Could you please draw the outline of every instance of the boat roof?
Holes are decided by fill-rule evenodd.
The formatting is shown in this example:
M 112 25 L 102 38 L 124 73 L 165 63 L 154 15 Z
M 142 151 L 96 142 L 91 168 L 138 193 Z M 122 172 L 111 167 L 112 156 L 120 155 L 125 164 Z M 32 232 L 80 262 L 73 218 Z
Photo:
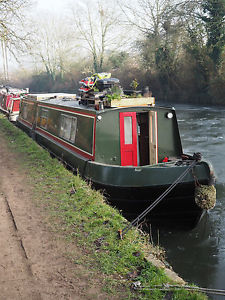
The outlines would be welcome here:
M 67 98 L 65 97 L 75 99 L 77 95 L 76 94 L 64 93 L 28 93 L 30 94 L 26 95 L 26 99 L 31 100 L 45 100 L 53 98 L 59 99 L 62 98 Z
M 111 111 L 119 110 L 122 111 L 127 110 L 132 111 L 136 111 L 136 110 L 140 111 L 166 109 L 174 110 L 174 108 L 172 107 L 151 106 L 138 106 L 116 107 L 110 106 L 112 107 L 104 107 L 104 109 L 98 110 L 97 111 L 93 105 L 86 105 L 82 104 L 79 100 L 73 98 L 67 97 L 57 97 L 55 98 L 49 98 L 41 100 L 35 100 L 35 102 L 37 102 L 43 105 L 43 104 L 53 106 L 58 106 L 62 108 L 75 108 L 75 109 L 88 111 L 97 114 L 99 114 Z M 34 101 L 34 99 L 28 98 L 23 99 L 29 101 Z

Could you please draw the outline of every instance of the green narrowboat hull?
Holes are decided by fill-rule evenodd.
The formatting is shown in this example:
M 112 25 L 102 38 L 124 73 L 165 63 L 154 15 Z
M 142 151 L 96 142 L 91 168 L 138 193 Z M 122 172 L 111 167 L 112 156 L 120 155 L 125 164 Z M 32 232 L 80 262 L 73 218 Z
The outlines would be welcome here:
M 85 173 L 85 178 L 91 181 L 96 188 L 102 190 L 105 195 L 108 196 L 110 203 L 120 209 L 127 217 L 132 219 L 136 217 L 140 214 L 156 200 L 187 168 L 190 161 L 179 165 L 175 163 L 166 163 L 155 166 L 131 167 L 123 168 L 119 166 L 109 166 L 88 161 Z M 195 194 L 196 178 L 199 184 L 208 185 L 212 180 L 212 173 L 208 163 L 201 161 L 193 168 L 193 173 L 190 171 L 184 178 L 163 200 L 153 211 L 145 217 L 152 223 L 169 224 L 175 223 L 184 226 L 192 227 L 198 223 L 205 211 L 195 204 Z
M 179 226 L 179 228 L 191 228 L 196 226 L 206 211 L 197 206 L 195 202 L 195 184 L 193 183 L 187 184 L 181 183 L 160 203 L 145 217 L 151 224 L 171 226 Z M 128 219 L 133 220 L 139 215 L 155 201 L 169 186 L 158 186 L 142 188 L 129 188 L 123 189 L 119 187 L 116 188 L 95 184 L 96 189 L 102 189 L 106 194 L 106 196 L 109 195 L 108 200 L 110 204 L 118 208 Z
M 93 161 L 89 161 L 86 168 L 85 175 L 87 179 L 95 178 L 96 183 L 105 185 L 110 186 L 126 188 L 128 187 L 137 188 L 143 188 L 151 186 L 167 186 L 171 184 L 189 167 L 190 161 L 184 161 L 179 165 L 175 162 L 163 163 L 155 165 L 139 166 L 138 167 L 126 166 L 126 167 L 102 164 Z M 204 181 L 209 180 L 210 174 L 210 168 L 207 162 L 202 161 L 197 164 L 194 168 L 194 174 L 198 179 L 198 181 Z M 189 172 L 183 180 L 183 183 L 189 183 L 194 181 L 194 178 L 192 172 Z

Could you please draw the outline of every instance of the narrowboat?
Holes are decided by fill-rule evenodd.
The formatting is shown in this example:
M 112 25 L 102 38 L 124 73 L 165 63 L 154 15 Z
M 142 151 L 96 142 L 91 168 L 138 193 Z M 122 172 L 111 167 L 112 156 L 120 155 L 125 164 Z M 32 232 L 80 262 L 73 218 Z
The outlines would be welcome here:
M 17 119 L 19 114 L 20 104 L 21 96 L 11 96 L 8 103 L 7 108 L 6 114 L 7 114 L 9 121 L 14 122 L 16 122 Z
M 21 100 L 20 112 L 17 121 L 18 126 L 24 130 L 40 144 L 60 159 L 64 161 L 72 168 L 79 171 L 82 177 L 93 184 L 94 188 L 102 190 L 110 202 L 119 209 L 127 216 L 133 218 L 143 211 L 179 177 L 188 167 L 193 160 L 192 156 L 183 153 L 176 115 L 174 108 L 160 107 L 154 105 L 153 98 L 126 99 L 109 103 L 93 99 L 90 103 L 87 99 L 53 98 L 38 100 L 28 96 Z M 205 210 L 197 205 L 195 199 L 195 188 L 197 183 L 206 186 L 211 185 L 214 177 L 210 164 L 202 160 L 197 162 L 194 168 L 184 178 L 148 216 L 152 222 L 171 221 L 177 220 L 182 223 L 195 224 L 200 220 Z
M 22 96 L 28 93 L 28 89 L 25 90 L 7 87 L 2 87 L 0 90 L 0 110 L 7 115 L 10 121 L 15 122 L 19 114 L 20 100 Z
M 17 119 L 19 115 L 20 105 L 21 97 L 23 97 L 27 95 L 28 94 L 23 92 L 25 91 L 20 91 L 20 94 L 18 91 L 17 94 L 8 94 L 3 97 L 3 100 L 5 97 L 6 101 L 3 101 L 4 105 L 3 107 L 4 107 L 3 111 L 5 112 L 11 122 L 16 122 Z M 62 93 L 48 93 L 42 94 L 44 93 L 40 94 L 29 94 L 29 98 L 31 99 L 38 100 L 53 98 L 57 98 L 55 97 L 61 98 L 65 97 L 76 98 L 76 94 Z

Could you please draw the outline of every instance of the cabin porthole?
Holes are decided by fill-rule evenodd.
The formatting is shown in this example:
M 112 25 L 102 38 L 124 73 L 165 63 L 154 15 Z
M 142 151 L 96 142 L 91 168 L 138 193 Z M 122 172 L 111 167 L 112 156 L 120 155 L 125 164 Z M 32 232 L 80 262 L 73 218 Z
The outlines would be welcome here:
M 168 119 L 172 119 L 173 117 L 173 113 L 170 112 L 166 114 L 166 116 Z

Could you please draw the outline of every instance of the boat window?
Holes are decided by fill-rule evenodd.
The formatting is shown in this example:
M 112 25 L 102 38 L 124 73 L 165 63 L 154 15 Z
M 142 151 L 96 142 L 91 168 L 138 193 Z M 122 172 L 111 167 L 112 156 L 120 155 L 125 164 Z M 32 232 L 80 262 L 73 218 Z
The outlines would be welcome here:
M 60 136 L 61 137 L 66 140 L 74 143 L 75 141 L 76 134 L 77 128 L 77 119 L 76 117 L 72 117 L 67 115 L 62 115 L 61 118 Z
M 124 132 L 125 144 L 130 144 L 134 143 L 132 141 L 132 117 L 128 116 L 129 117 L 124 117 Z
M 25 119 L 27 119 L 28 111 L 28 104 L 24 102 L 23 104 L 22 115 L 23 119 L 27 120 Z
M 40 123 L 40 127 L 45 128 L 43 129 L 47 129 L 48 114 L 48 110 L 47 109 L 43 109 L 41 110 Z

